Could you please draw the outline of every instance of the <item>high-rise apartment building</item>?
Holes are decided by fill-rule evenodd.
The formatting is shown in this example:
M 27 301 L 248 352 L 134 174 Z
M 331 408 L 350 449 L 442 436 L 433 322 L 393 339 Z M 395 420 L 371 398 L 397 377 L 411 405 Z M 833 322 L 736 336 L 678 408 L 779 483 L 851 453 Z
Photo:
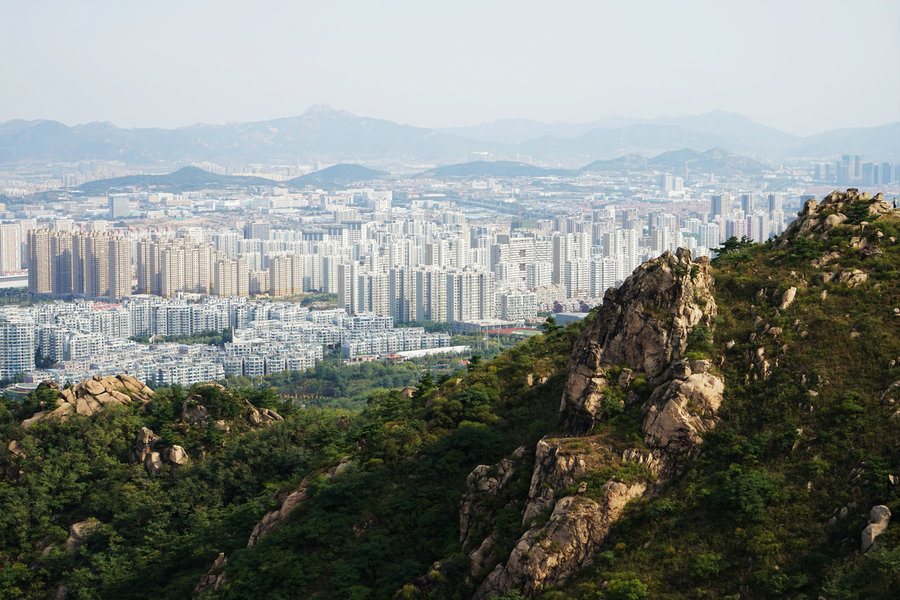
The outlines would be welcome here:
M 29 274 L 29 293 L 49 296 L 120 299 L 131 294 L 132 263 L 130 241 L 118 235 L 96 232 L 89 233 L 65 231 L 35 230 L 28 232 Z

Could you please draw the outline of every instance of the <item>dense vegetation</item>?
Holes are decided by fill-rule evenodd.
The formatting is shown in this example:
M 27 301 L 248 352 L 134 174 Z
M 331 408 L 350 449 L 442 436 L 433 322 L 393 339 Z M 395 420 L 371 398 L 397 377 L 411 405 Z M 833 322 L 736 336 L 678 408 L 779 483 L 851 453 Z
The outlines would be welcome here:
M 558 411 L 569 353 L 583 323 L 561 328 L 550 322 L 543 336 L 530 339 L 489 360 L 471 360 L 467 370 L 436 378 L 413 364 L 366 364 L 347 369 L 327 360 L 310 372 L 277 374 L 252 389 L 247 381 L 231 380 L 227 388 L 161 389 L 147 406 L 129 405 L 56 424 L 41 422 L 23 430 L 21 420 L 54 400 L 54 391 L 41 389 L 21 404 L 0 405 L 0 439 L 5 447 L 14 439 L 24 456 L 0 449 L 0 598 L 48 598 L 64 583 L 71 598 L 188 598 L 221 551 L 228 559 L 225 584 L 198 594 L 210 598 L 468 598 L 475 587 L 459 538 L 459 504 L 467 476 L 477 464 L 491 465 L 523 445 L 523 464 L 531 465 L 537 439 L 561 432 Z M 900 305 L 900 225 L 895 217 L 878 218 L 866 231 L 881 252 L 863 252 L 849 247 L 859 228 L 851 207 L 850 221 L 821 238 L 753 245 L 735 239 L 725 245 L 714 265 L 719 316 L 714 328 L 694 328 L 688 356 L 712 359 L 727 381 L 719 420 L 684 473 L 651 498 L 632 502 L 593 562 L 562 589 L 543 590 L 541 598 L 628 599 L 893 598 L 900 581 L 900 530 L 894 522 L 871 551 L 859 553 L 860 534 L 871 506 L 884 503 L 900 515 L 897 405 L 882 401 L 882 392 L 900 378 L 900 340 L 894 308 Z M 498 554 L 507 554 L 522 532 L 521 509 L 532 472 L 523 467 L 489 506 L 493 523 L 474 537 L 496 534 Z M 129 457 L 142 425 L 161 435 L 161 445 L 181 444 L 192 457 L 188 467 L 165 466 L 155 477 Z M 640 443 L 640 413 L 623 402 L 614 384 L 607 399 L 609 418 L 591 432 L 611 445 Z M 280 527 L 251 547 L 246 546 L 254 524 L 306 478 L 307 498 Z M 229 429 L 193 423 L 181 414 L 190 393 Z M 65 549 L 70 525 L 93 518 L 100 523 L 80 546 Z M 285 418 L 267 427 L 253 427 L 247 417 L 253 406 L 277 409 Z M 648 476 L 623 462 L 596 471 L 599 480 Z M 869 278 L 855 286 L 822 279 L 822 272 L 848 273 L 863 270 Z M 766 379 L 750 359 L 761 346 L 772 366 Z M 799 288 L 793 305 L 778 309 L 784 290 Z M 324 475 L 345 456 L 351 461 L 338 477 Z M 305 409 L 280 401 L 305 394 Z M 826 268 L 811 263 L 836 250 Z M 317 407 L 335 399 L 346 408 Z M 650 393 L 644 380 L 629 389 Z M 417 379 L 414 390 L 397 390 Z M 504 598 L 522 598 L 515 589 Z
M 298 409 L 279 403 L 272 390 L 197 388 L 204 404 L 232 424 L 228 435 L 213 427 L 196 427 L 181 419 L 181 407 L 190 390 L 159 389 L 147 407 L 124 406 L 87 418 L 76 415 L 60 424 L 42 422 L 23 430 L 21 420 L 54 401 L 54 393 L 42 389 L 21 405 L 6 403 L 0 410 L 0 435 L 5 445 L 16 439 L 26 457 L 0 451 L 2 527 L 0 546 L 0 597 L 45 598 L 64 582 L 73 598 L 186 598 L 220 551 L 229 555 L 229 583 L 218 592 L 223 597 L 391 597 L 396 590 L 426 571 L 430 563 L 452 552 L 457 541 L 457 504 L 460 487 L 473 467 L 486 460 L 496 460 L 522 443 L 531 448 L 544 431 L 554 428 L 567 355 L 579 328 L 574 326 L 541 340 L 531 339 L 491 362 L 476 362 L 467 373 L 437 383 L 428 372 L 411 397 L 387 389 L 371 393 L 364 409 L 356 411 L 318 408 Z M 344 456 L 353 456 L 352 466 L 340 478 L 315 480 L 308 502 L 289 522 L 249 550 L 246 542 L 256 521 L 303 478 Z M 166 466 L 156 478 L 128 460 L 138 429 L 144 425 L 162 435 L 162 445 L 182 444 L 193 458 L 190 467 Z M 257 406 L 276 406 L 286 418 L 264 430 L 247 427 L 245 398 Z M 64 549 L 69 525 L 92 517 L 102 523 L 75 552 Z M 528 372 L 551 377 L 544 386 L 529 387 L 526 382 Z M 328 363 L 319 372 L 328 380 Z M 361 364 L 362 371 L 380 368 Z M 312 371 L 304 377 L 318 382 Z

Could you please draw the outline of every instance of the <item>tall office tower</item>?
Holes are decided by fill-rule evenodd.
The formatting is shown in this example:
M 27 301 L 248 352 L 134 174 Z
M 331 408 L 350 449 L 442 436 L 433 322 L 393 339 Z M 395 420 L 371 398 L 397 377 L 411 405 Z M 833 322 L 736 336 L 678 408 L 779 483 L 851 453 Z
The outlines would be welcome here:
M 568 234 L 554 234 L 552 238 L 552 284 L 560 284 L 564 282 L 565 272 L 565 261 L 576 259 L 576 252 L 574 235 L 570 233 Z
M 783 210 L 783 198 L 781 194 L 768 194 L 768 209 L 769 213 L 773 213 L 779 210 Z
M 896 177 L 895 172 L 895 165 L 889 162 L 883 162 L 881 166 L 881 184 L 889 184 L 895 181 Z
M 12 379 L 16 374 L 34 370 L 34 323 L 27 319 L 17 320 L 9 320 L 5 318 L 0 318 L 0 379 Z
M 150 260 L 151 242 L 148 238 L 137 241 L 136 248 L 136 287 L 135 292 L 138 294 L 151 294 L 151 279 Z
M 112 235 L 109 239 L 109 285 L 108 298 L 118 300 L 131 295 L 132 291 L 132 262 L 131 258 L 132 248 L 131 243 L 127 238 Z
M 22 259 L 21 251 L 22 245 L 22 230 L 19 223 L 5 223 L 0 225 L 0 274 L 4 274 L 21 269 Z
M 732 211 L 731 202 L 731 195 L 727 194 L 715 195 L 711 196 L 711 204 L 710 219 L 714 219 L 715 217 L 726 218 L 730 216 Z
M 754 199 L 754 195 L 750 193 L 741 194 L 741 208 L 747 216 L 755 212 Z
M 337 270 L 337 299 L 338 307 L 343 309 L 350 313 L 355 313 L 358 302 L 356 283 L 357 275 L 357 267 L 356 263 L 343 263 L 338 265 Z
M 292 295 L 291 260 L 285 256 L 277 256 L 271 258 L 269 262 L 269 273 L 270 295 L 277 297 Z
M 28 232 L 29 267 L 28 274 L 28 290 L 30 294 L 52 294 L 53 290 L 52 284 L 51 231 L 42 229 Z
M 79 296 L 83 296 L 87 294 L 86 279 L 88 259 L 88 238 L 82 235 L 73 237 L 72 246 L 73 255 L 72 262 L 72 281 L 73 295 Z
M 243 297 L 249 296 L 250 284 L 248 262 L 242 258 L 236 259 L 236 295 Z

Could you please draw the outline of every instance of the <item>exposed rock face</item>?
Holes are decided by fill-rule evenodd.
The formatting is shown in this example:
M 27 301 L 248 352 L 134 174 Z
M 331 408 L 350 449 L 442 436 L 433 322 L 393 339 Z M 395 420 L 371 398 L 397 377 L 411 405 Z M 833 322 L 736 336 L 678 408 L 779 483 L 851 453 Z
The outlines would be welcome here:
M 160 437 L 154 434 L 152 430 L 146 427 L 142 427 L 137 435 L 131 458 L 135 462 L 143 462 L 150 453 L 153 447 Z
M 280 524 L 286 520 L 292 511 L 306 499 L 309 485 L 317 475 L 310 475 L 303 479 L 296 490 L 292 492 L 283 500 L 280 508 L 266 513 L 253 529 L 248 542 L 248 547 L 253 545 L 258 541 L 276 529 Z M 330 480 L 348 467 L 351 463 L 349 457 L 345 457 L 339 464 L 329 469 L 322 475 Z
M 689 251 L 681 249 L 673 255 L 668 252 L 636 269 L 618 290 L 609 290 L 598 313 L 577 340 L 568 367 L 568 377 L 560 407 L 566 415 L 566 430 L 570 437 L 542 439 L 537 445 L 532 479 L 523 514 L 523 525 L 529 528 L 518 540 L 506 562 L 496 565 L 473 596 L 481 600 L 517 587 L 530 597 L 549 585 L 557 585 L 591 562 L 627 502 L 652 491 L 651 482 L 664 482 L 680 473 L 679 457 L 692 451 L 702 442 L 701 433 L 715 426 L 724 390 L 723 380 L 712 372 L 710 360 L 679 360 L 688 346 L 690 333 L 701 323 L 711 330 L 717 313 L 708 259 L 692 262 Z M 619 402 L 624 394 L 626 403 L 641 402 L 643 448 L 613 449 L 602 435 L 584 435 L 605 418 L 604 403 Z M 625 461 L 645 467 L 644 475 L 627 483 L 611 478 L 596 490 L 598 474 L 612 472 Z M 648 398 L 629 389 L 639 375 L 654 387 Z M 479 567 L 489 566 L 480 554 L 472 553 L 472 574 L 477 560 Z M 549 520 L 540 522 L 549 511 Z
M 123 375 L 102 377 L 98 376 L 82 381 L 71 388 L 60 390 L 58 385 L 47 380 L 39 386 L 57 390 L 58 396 L 55 409 L 37 413 L 29 419 L 23 421 L 23 426 L 27 427 L 46 418 L 62 421 L 75 413 L 85 416 L 90 416 L 109 405 L 129 404 L 136 401 L 146 403 L 153 399 L 153 391 L 133 376 Z
M 189 456 L 183 447 L 179 445 L 174 445 L 166 450 L 166 459 L 170 464 L 181 466 L 189 464 Z
M 100 526 L 100 521 L 96 519 L 93 518 L 72 524 L 69 529 L 69 535 L 63 547 L 70 553 L 74 553 L 90 534 Z
M 281 421 L 284 419 L 276 411 L 266 408 L 257 409 L 248 403 L 248 404 L 252 410 L 249 416 L 249 422 L 254 426 L 268 426 L 277 421 Z
M 209 570 L 200 580 L 194 590 L 193 595 L 196 596 L 205 590 L 210 587 L 214 590 L 218 590 L 227 580 L 224 570 L 227 565 L 227 559 L 223 551 L 218 556 Z
M 584 495 L 563 497 L 556 504 L 546 526 L 531 528 L 517 543 L 505 565 L 498 565 L 488 576 L 473 597 L 477 600 L 487 599 L 496 594 L 501 594 L 512 588 L 521 588 L 528 597 L 539 591 L 544 587 L 564 580 L 588 565 L 614 522 L 618 518 L 628 501 L 643 494 L 647 487 L 643 482 L 629 486 L 612 480 L 605 487 L 600 503 Z
M 818 203 L 814 200 L 808 200 L 797 217 L 786 230 L 782 238 L 781 247 L 786 247 L 790 242 L 789 240 L 797 236 L 810 237 L 816 236 L 822 238 L 827 237 L 829 230 L 834 227 L 846 223 L 852 205 L 865 205 L 868 217 L 873 219 L 892 212 L 892 208 L 888 202 L 884 201 L 883 194 L 879 193 L 873 197 L 866 193 L 860 194 L 858 189 L 850 188 L 845 192 L 835 191 L 824 198 L 822 202 Z
M 535 463 L 522 521 L 524 525 L 552 506 L 556 498 L 556 491 L 573 484 L 577 477 L 588 471 L 590 467 L 588 454 L 581 452 L 567 452 L 563 444 L 558 440 L 545 439 L 538 441 L 535 452 Z
M 521 464 L 521 460 L 525 453 L 525 446 L 516 449 L 511 457 L 503 459 L 494 466 L 482 465 L 477 466 L 469 475 L 466 480 L 467 492 L 463 494 L 460 504 L 460 541 L 464 550 L 468 550 L 474 541 L 469 539 L 476 525 L 487 512 L 482 501 L 488 496 L 496 496 L 507 484 Z
M 794 301 L 796 297 L 797 288 L 792 286 L 787 289 L 782 296 L 780 304 L 778 308 L 783 311 L 789 307 Z
M 645 442 L 651 447 L 674 453 L 684 452 L 701 443 L 700 433 L 714 426 L 712 419 L 721 404 L 724 384 L 720 378 L 707 373 L 689 375 L 683 379 L 675 379 L 668 383 L 657 387 L 642 408 L 644 414 L 643 429 Z
M 151 452 L 145 457 L 144 464 L 149 474 L 153 475 L 157 475 L 163 466 L 163 461 L 159 452 Z
M 667 252 L 657 259 L 644 263 L 617 289 L 608 290 L 598 313 L 576 342 L 568 369 L 568 377 L 562 400 L 562 408 L 567 413 L 566 428 L 568 432 L 578 434 L 587 432 L 602 413 L 603 390 L 607 387 L 607 367 L 617 365 L 643 372 L 652 378 L 658 377 L 668 364 L 679 357 L 686 350 L 689 332 L 699 323 L 711 327 L 716 315 L 716 305 L 712 294 L 713 282 L 708 259 L 704 258 L 692 263 L 690 251 L 680 248 L 674 255 Z
M 27 458 L 27 454 L 21 446 L 16 440 L 12 440 L 7 447 L 8 451 L 18 458 Z
M 877 537 L 884 533 L 888 526 L 891 516 L 891 512 L 887 506 L 881 505 L 877 505 L 872 508 L 869 515 L 869 523 L 863 531 L 861 535 L 861 548 L 862 552 L 866 552 L 872 547 L 875 542 Z

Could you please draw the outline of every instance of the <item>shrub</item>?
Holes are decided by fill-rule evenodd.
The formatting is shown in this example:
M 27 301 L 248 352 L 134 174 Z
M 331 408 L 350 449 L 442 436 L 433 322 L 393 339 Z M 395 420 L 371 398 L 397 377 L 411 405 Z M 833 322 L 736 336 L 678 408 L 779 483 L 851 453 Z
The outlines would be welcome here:
M 611 600 L 642 600 L 648 597 L 648 587 L 637 578 L 624 580 L 620 579 L 611 580 L 604 593 L 604 598 Z

